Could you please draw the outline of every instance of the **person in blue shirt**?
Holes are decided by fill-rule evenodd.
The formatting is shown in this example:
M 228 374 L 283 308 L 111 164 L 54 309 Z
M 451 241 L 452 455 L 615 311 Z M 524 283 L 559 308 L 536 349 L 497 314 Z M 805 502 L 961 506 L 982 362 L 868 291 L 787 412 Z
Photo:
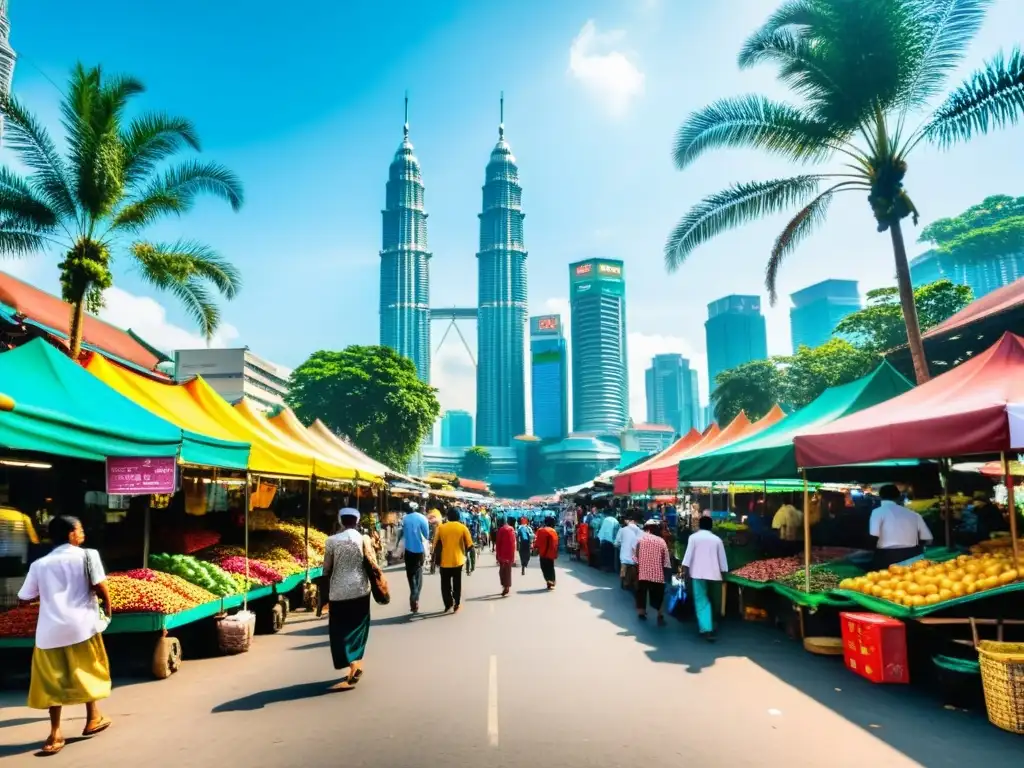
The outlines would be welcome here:
M 516 535 L 522 570 L 520 574 L 524 575 L 530 559 L 532 550 L 532 545 L 535 538 L 535 534 L 533 529 L 529 524 L 526 517 L 522 517 L 519 525 L 516 531 Z
M 430 528 L 426 517 L 416 509 L 406 515 L 403 521 L 403 538 L 405 549 L 404 559 L 407 578 L 410 589 L 410 609 L 413 614 L 418 613 L 425 553 L 423 540 L 430 541 Z

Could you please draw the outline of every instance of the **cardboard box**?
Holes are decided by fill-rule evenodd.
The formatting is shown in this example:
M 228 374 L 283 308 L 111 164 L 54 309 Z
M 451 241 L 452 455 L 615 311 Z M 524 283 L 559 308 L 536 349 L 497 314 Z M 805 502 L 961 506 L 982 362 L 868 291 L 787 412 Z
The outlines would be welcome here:
M 875 683 L 909 683 L 909 673 L 906 642 L 906 632 L 904 622 L 877 614 L 843 612 L 840 614 L 844 652 L 844 662 L 849 670 Z

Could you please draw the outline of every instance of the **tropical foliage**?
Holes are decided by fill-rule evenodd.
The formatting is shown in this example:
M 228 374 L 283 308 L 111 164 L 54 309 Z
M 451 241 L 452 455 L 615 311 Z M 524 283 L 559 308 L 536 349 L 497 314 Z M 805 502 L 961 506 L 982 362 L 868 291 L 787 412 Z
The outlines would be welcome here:
M 922 229 L 919 241 L 933 244 L 942 253 L 953 254 L 967 262 L 986 257 L 996 257 L 1024 252 L 1024 197 L 1015 198 L 1005 195 L 993 195 L 955 217 L 940 219 Z
M 694 250 L 718 234 L 751 221 L 796 208 L 797 212 L 778 235 L 768 257 L 765 284 L 774 303 L 779 269 L 795 248 L 825 221 L 830 204 L 838 193 L 851 192 L 866 196 L 879 232 L 889 232 L 908 338 L 918 382 L 928 379 L 901 224 L 906 217 L 918 222 L 918 210 L 904 186 L 910 154 L 923 142 L 945 148 L 1017 122 L 1024 113 L 1024 53 L 1019 49 L 996 55 L 927 114 L 928 105 L 943 94 L 946 81 L 959 64 L 983 20 L 990 0 L 787 0 L 748 38 L 738 57 L 743 69 L 764 63 L 776 66 L 779 80 L 794 93 L 790 103 L 755 95 L 723 99 L 691 115 L 678 131 L 673 154 L 678 169 L 686 168 L 711 149 L 752 147 L 801 165 L 831 162 L 825 169 L 772 180 L 738 183 L 701 201 L 686 214 L 667 239 L 665 257 L 669 271 L 679 268 Z
M 341 351 L 317 351 L 292 373 L 287 401 L 299 418 L 308 423 L 318 418 L 336 433 L 346 437 L 367 454 L 397 471 L 404 471 L 438 416 L 440 409 L 435 389 L 419 379 L 413 362 L 388 347 L 352 345 Z
M 879 354 L 886 352 L 906 343 L 905 322 L 897 288 L 887 287 L 868 291 L 864 308 L 845 317 L 835 328 L 835 332 L 844 336 L 860 349 Z M 953 283 L 948 280 L 940 280 L 914 289 L 914 299 L 921 330 L 925 331 L 942 322 L 968 305 L 974 299 L 970 287 Z
M 144 91 L 143 83 L 128 76 L 105 76 L 99 67 L 87 69 L 79 64 L 72 72 L 60 109 L 67 146 L 63 157 L 45 127 L 13 96 L 0 102 L 4 123 L 4 140 L 30 172 L 24 177 L 7 168 L 0 168 L 0 256 L 25 256 L 48 251 L 59 253 L 62 296 L 71 305 L 70 346 L 74 357 L 81 351 L 83 312 L 101 309 L 104 290 L 113 284 L 111 265 L 120 254 L 132 259 L 142 278 L 154 287 L 171 292 L 180 300 L 207 339 L 214 335 L 221 315 L 210 288 L 231 300 L 242 285 L 238 271 L 208 246 L 185 238 L 171 243 L 154 243 L 141 238 L 142 231 L 161 218 L 186 214 L 203 193 L 222 199 L 237 211 L 243 203 L 242 184 L 232 172 L 219 164 L 194 160 L 168 164 L 180 151 L 201 149 L 196 129 L 189 120 L 160 113 L 143 113 L 131 119 L 126 116 L 133 99 Z
M 486 447 L 475 446 L 466 450 L 461 462 L 459 476 L 476 480 L 487 480 L 492 467 L 492 455 Z

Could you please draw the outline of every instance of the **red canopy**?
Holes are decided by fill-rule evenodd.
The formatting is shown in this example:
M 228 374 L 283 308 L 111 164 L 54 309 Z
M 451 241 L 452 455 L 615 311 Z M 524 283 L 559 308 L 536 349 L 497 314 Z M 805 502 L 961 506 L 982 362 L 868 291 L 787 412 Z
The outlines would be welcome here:
M 613 489 L 615 494 L 624 495 L 634 491 L 648 490 L 649 484 L 649 471 L 652 465 L 664 457 L 678 456 L 684 451 L 701 440 L 702 434 L 695 429 L 691 429 L 689 433 L 676 440 L 673 444 L 663 451 L 618 474 L 613 480 Z
M 795 437 L 796 462 L 801 467 L 836 466 L 906 458 L 945 458 L 1011 450 L 1008 404 L 1024 402 L 1024 339 L 1007 332 L 996 344 L 957 367 L 899 396 Z

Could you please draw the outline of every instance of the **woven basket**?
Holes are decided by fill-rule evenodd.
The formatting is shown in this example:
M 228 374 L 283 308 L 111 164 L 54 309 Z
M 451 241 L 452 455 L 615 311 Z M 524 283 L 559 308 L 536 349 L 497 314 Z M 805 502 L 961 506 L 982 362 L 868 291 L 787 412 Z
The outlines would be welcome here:
M 987 712 L 990 722 L 1002 729 L 1017 734 L 1024 734 L 1024 643 L 1010 643 L 990 641 L 981 641 L 978 645 L 979 659 Z
M 240 611 L 234 615 L 220 619 L 217 623 L 218 644 L 221 653 L 230 655 L 248 652 L 255 629 L 255 614 L 248 611 Z

